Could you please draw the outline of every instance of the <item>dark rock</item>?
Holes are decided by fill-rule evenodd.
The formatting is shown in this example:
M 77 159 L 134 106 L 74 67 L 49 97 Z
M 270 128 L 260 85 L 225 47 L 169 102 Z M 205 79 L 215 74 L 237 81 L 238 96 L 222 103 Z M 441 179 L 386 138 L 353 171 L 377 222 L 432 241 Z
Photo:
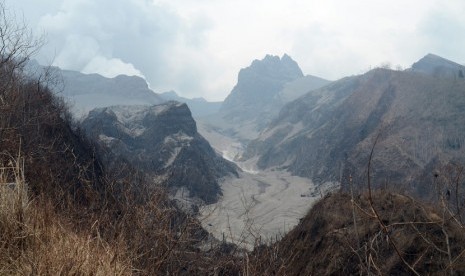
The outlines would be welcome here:
M 160 179 L 161 183 L 174 190 L 183 187 L 187 189 L 191 197 L 198 197 L 207 203 L 211 203 L 217 200 L 221 193 L 218 183 L 219 179 L 228 175 L 237 175 L 237 167 L 217 155 L 204 138 L 197 133 L 196 125 L 186 104 L 175 102 L 169 102 L 165 104 L 150 106 L 116 106 L 96 109 L 90 112 L 88 117 L 83 121 L 82 126 L 90 136 L 103 142 L 115 155 L 126 159 L 136 167 Z

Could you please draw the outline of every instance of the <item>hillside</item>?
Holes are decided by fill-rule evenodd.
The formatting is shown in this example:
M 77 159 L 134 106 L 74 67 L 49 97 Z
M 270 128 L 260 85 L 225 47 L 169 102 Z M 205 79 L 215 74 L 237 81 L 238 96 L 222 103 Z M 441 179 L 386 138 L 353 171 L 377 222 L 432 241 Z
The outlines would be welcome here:
M 218 271 L 224 274 L 237 274 L 236 258 L 225 257 L 228 248 L 235 248 L 223 243 L 218 243 L 201 228 L 200 222 L 177 208 L 163 188 L 158 186 L 145 174 L 122 159 L 108 160 L 97 144 L 85 138 L 63 101 L 50 89 L 53 82 L 48 75 L 31 75 L 25 67 L 31 51 L 37 46 L 31 39 L 24 40 L 20 33 L 27 27 L 16 28 L 14 23 L 4 26 L 5 22 L 0 20 L 1 29 L 5 31 L 0 49 L 0 256 L 0 275 L 148 275 L 211 274 Z M 0 16 L 4 20 L 4 6 L 0 3 Z M 19 31 L 9 32 L 9 27 Z
M 21 65 L 4 62 L 0 71 L 2 82 L 0 95 L 0 275 L 106 275 L 209 274 L 219 270 L 227 274 L 237 274 L 236 257 L 226 256 L 227 248 L 235 248 L 223 243 L 219 243 L 210 237 L 201 227 L 199 221 L 178 209 L 162 187 L 157 186 L 151 178 L 122 159 L 110 159 L 98 145 L 86 139 L 72 119 L 63 101 L 42 83 L 43 79 L 30 79 L 23 73 Z M 184 104 L 180 108 L 188 111 Z
M 337 193 L 328 195 L 318 202 L 296 227 L 279 241 L 270 246 L 257 247 L 251 263 L 256 264 L 251 272 L 255 275 L 423 275 L 462 275 L 465 271 L 463 260 L 463 247 L 465 236 L 462 223 L 452 218 L 456 213 L 449 213 L 447 209 L 422 203 L 403 195 L 384 191 L 375 193 L 371 197 L 366 193 L 352 198 L 349 194 Z
M 186 104 L 175 102 L 169 102 L 164 104 L 151 106 L 116 106 L 96 109 L 91 111 L 82 124 L 83 129 L 94 139 L 102 142 L 110 153 L 111 159 L 125 159 L 133 166 L 147 173 L 152 177 L 158 179 L 158 184 L 165 186 L 174 192 L 182 188 L 186 189 L 186 197 L 196 197 L 208 203 L 215 202 L 222 193 L 217 182 L 224 177 L 237 175 L 237 167 L 216 154 L 205 139 L 198 134 L 196 124 Z
M 365 175 L 369 155 L 377 136 L 381 134 L 376 144 L 373 160 L 373 178 L 394 186 L 409 183 L 406 189 L 420 196 L 430 196 L 432 173 L 425 179 L 425 169 L 433 170 L 438 169 L 452 161 L 457 162 L 463 161 L 464 105 L 465 81 L 446 78 L 439 78 L 413 71 L 393 71 L 385 69 L 375 69 L 363 75 L 343 79 L 335 82 L 321 89 L 313 91 L 284 107 L 279 116 L 258 138 L 250 144 L 246 157 L 258 156 L 257 165 L 262 169 L 275 167 L 288 170 L 296 175 L 310 177 L 317 183 L 328 181 L 341 181 L 345 188 L 350 174 L 354 179 L 354 183 L 363 186 L 366 180 Z

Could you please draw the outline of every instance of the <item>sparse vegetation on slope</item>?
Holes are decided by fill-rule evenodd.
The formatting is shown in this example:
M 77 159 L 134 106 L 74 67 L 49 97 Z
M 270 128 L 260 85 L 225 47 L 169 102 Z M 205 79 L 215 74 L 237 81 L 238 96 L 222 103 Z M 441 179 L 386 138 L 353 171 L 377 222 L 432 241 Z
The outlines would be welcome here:
M 457 275 L 465 273 L 464 256 L 465 233 L 463 227 L 452 214 L 440 206 L 433 207 L 417 201 L 410 197 L 384 191 L 373 193 L 374 206 L 370 205 L 369 194 L 362 194 L 352 199 L 350 195 L 342 193 L 330 194 L 316 204 L 300 224 L 279 242 L 269 247 L 256 248 L 253 275 L 401 275 L 452 274 Z M 379 214 L 379 221 L 373 210 Z
M 33 197 L 35 200 L 30 200 L 27 193 L 27 185 L 24 175 L 23 160 L 20 155 L 17 159 L 10 159 L 10 167 L 0 167 L 0 275 L 120 275 L 130 273 L 130 264 L 118 256 L 115 246 L 110 245 L 96 234 L 96 229 L 92 228 L 76 232 L 74 228 L 74 222 L 61 213 L 55 212 L 54 207 L 55 202 L 43 197 Z
M 0 262 L 3 274 L 78 274 L 89 275 L 136 274 L 149 275 L 208 274 L 217 271 L 235 269 L 234 261 L 226 260 L 226 255 L 215 256 L 218 248 L 213 245 L 210 251 L 203 252 L 198 249 L 199 243 L 209 237 L 197 221 L 178 210 L 167 197 L 164 191 L 154 186 L 145 175 L 121 161 L 115 161 L 106 167 L 99 162 L 97 150 L 72 128 L 66 108 L 61 100 L 53 96 L 52 92 L 39 82 L 18 76 L 15 81 L 15 89 L 3 90 L 5 96 L 0 107 L 2 111 L 0 119 L 2 126 L 0 149 L 0 163 L 6 174 L 0 183 L 2 200 L 0 223 L 1 227 Z M 27 187 L 27 193 L 15 192 L 19 182 Z M 16 162 L 20 162 L 21 170 L 7 171 Z M 16 175 L 25 176 L 18 181 Z
M 64 103 L 50 91 L 46 78 L 35 79 L 27 76 L 23 68 L 29 57 L 27 50 L 34 45 L 14 37 L 3 37 L 1 49 L 18 49 L 15 53 L 1 52 L 0 59 L 0 195 L 2 200 L 0 204 L 0 274 L 66 275 L 71 274 L 90 275 L 139 274 L 146 275 L 207 274 L 234 269 L 234 260 L 226 260 L 226 256 L 216 253 L 216 247 L 212 245 L 211 250 L 203 252 L 198 249 L 199 242 L 207 237 L 196 220 L 176 209 L 163 191 L 153 186 L 143 174 L 121 161 L 115 161 L 106 166 L 99 161 L 99 150 L 80 135 L 79 129 L 74 126 Z M 1 25 L 2 34 L 9 34 L 17 28 L 13 25 Z M 5 7 L 0 5 L 0 16 L 5 16 Z M 27 30 L 24 26 L 18 30 Z M 14 36 L 23 34 L 14 32 Z

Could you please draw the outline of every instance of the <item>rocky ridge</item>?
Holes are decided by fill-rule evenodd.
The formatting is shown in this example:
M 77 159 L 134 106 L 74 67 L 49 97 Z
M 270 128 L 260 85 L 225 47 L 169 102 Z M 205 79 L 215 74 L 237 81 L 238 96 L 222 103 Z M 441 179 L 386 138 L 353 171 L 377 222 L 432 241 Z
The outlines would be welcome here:
M 115 106 L 95 109 L 90 112 L 88 117 L 82 123 L 83 128 L 90 136 L 103 142 L 115 157 L 127 159 L 135 167 L 148 173 L 170 189 L 176 191 L 182 188 L 187 191 L 187 197 L 196 197 L 207 203 L 211 203 L 217 200 L 222 193 L 217 182 L 221 177 L 238 175 L 236 166 L 218 156 L 203 137 L 198 134 L 196 124 L 186 104 L 175 102 L 169 102 L 164 104 L 152 106 Z

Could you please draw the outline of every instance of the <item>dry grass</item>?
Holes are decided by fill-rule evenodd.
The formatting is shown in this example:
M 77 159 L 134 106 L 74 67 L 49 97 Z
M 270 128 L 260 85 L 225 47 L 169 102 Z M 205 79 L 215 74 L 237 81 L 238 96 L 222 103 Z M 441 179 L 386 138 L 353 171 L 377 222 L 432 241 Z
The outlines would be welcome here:
M 175 208 L 163 190 L 154 188 L 153 184 L 147 176 L 118 159 L 110 160 L 103 165 L 100 161 L 101 155 L 96 150 L 97 145 L 93 145 L 74 129 L 63 101 L 54 97 L 52 92 L 37 81 L 14 78 L 15 89 L 0 91 L 0 127 L 0 274 L 6 275 L 25 274 L 95 275 L 132 274 L 144 275 L 213 274 L 235 274 L 237 259 L 223 254 L 222 248 L 213 248 L 208 252 L 199 251 L 199 244 L 207 235 L 197 221 Z
M 0 168 L 0 275 L 157 275 L 161 274 L 174 275 L 238 275 L 237 259 L 226 254 L 218 246 L 206 252 L 198 249 L 199 243 L 208 236 L 195 219 L 187 216 L 175 208 L 170 202 L 162 190 L 153 190 L 149 199 L 139 202 L 130 196 L 128 191 L 120 192 L 118 200 L 107 198 L 106 206 L 93 212 L 87 209 L 57 209 L 54 200 L 44 195 L 34 196 L 32 200 L 28 199 L 27 187 L 24 177 L 21 157 L 8 162 L 13 166 Z M 86 213 L 79 216 L 75 215 L 80 211 Z
M 7 162 L 12 166 L 0 168 L 0 275 L 121 275 L 131 273 L 129 263 L 117 256 L 118 243 L 110 245 L 97 236 L 91 231 L 76 232 L 66 218 L 55 212 L 52 203 L 44 199 L 31 201 L 27 199 L 27 190 L 23 172 L 24 170 L 21 157 Z
M 270 246 L 257 248 L 252 256 L 248 270 L 254 275 L 413 275 L 412 271 L 421 275 L 462 275 L 465 271 L 465 252 L 463 248 L 465 241 L 465 228 L 450 216 L 443 217 L 443 209 L 439 206 L 426 205 L 409 197 L 384 191 L 375 191 L 373 195 L 373 206 L 378 212 L 382 225 L 374 215 L 367 192 L 352 199 L 348 194 L 338 193 L 327 196 L 315 205 L 301 223 L 280 241 Z M 355 207 L 355 221 L 351 209 Z M 394 245 L 398 249 L 399 255 L 395 250 Z
M 180 275 L 240 275 L 240 259 L 231 255 L 221 246 L 216 246 L 207 251 L 201 251 L 198 247 L 208 238 L 208 234 L 201 227 L 199 222 L 176 209 L 162 190 L 156 189 L 136 191 L 149 194 L 148 198 L 143 200 L 133 193 L 120 187 L 114 189 L 110 186 L 100 208 L 95 210 L 89 210 L 78 205 L 73 209 L 56 209 L 61 205 L 45 194 L 28 196 L 22 157 L 5 162 L 13 166 L 0 168 L 0 275 Z M 136 181 L 129 176 L 127 180 Z
M 195 219 L 174 208 L 163 191 L 153 190 L 153 184 L 133 168 L 127 168 L 117 160 L 109 160 L 104 164 L 94 146 L 84 138 L 72 120 L 64 102 L 55 96 L 49 88 L 53 85 L 46 73 L 37 79 L 27 77 L 24 68 L 28 59 L 40 45 L 31 38 L 27 27 L 9 19 L 4 2 L 0 0 L 0 118 L 0 275 L 180 275 L 238 275 L 237 259 L 225 254 L 223 248 L 213 248 L 207 252 L 199 250 L 198 245 L 206 235 Z M 113 164 L 114 170 L 108 169 Z

